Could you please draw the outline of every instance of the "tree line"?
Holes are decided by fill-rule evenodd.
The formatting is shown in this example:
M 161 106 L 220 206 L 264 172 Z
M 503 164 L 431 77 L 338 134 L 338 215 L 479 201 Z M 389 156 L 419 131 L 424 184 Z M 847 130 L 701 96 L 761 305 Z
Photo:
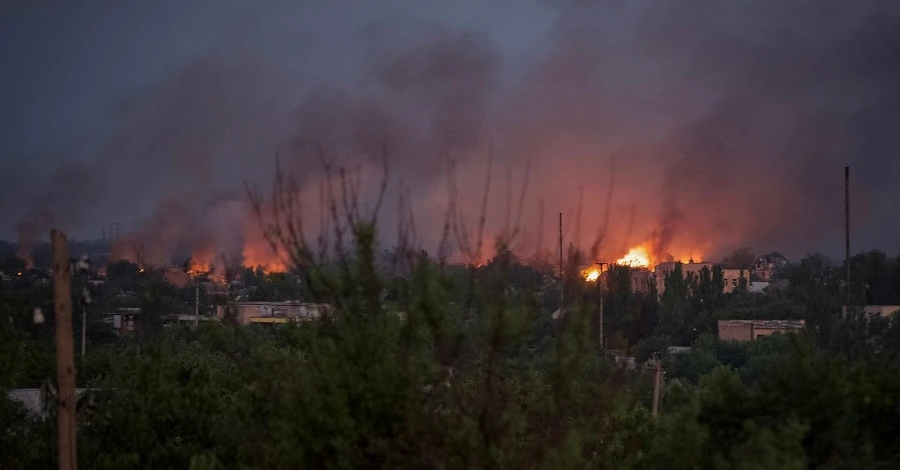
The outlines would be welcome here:
M 144 325 L 138 339 L 119 339 L 99 322 L 90 324 L 88 355 L 77 358 L 78 386 L 93 389 L 79 402 L 78 457 L 83 468 L 575 468 L 889 468 L 900 464 L 900 319 L 843 313 L 842 268 L 815 254 L 782 269 L 788 286 L 758 295 L 743 289 L 723 294 L 721 267 L 683 276 L 678 268 L 666 277 L 662 294 L 632 290 L 629 268 L 613 267 L 603 282 L 605 349 L 599 338 L 599 295 L 596 284 L 583 280 L 577 268 L 584 262 L 572 249 L 566 265 L 562 297 L 558 277 L 552 270 L 517 259 L 500 239 L 494 257 L 484 264 L 452 264 L 414 249 L 383 250 L 373 223 L 358 220 L 346 225 L 344 255 L 318 259 L 295 243 L 297 285 L 252 269 L 241 274 L 265 296 L 296 295 L 335 306 L 334 313 L 315 320 L 269 328 L 228 323 L 203 325 L 197 329 Z M 54 366 L 51 285 L 4 284 L 0 308 L 0 388 L 44 387 L 51 394 Z M 55 421 L 52 406 L 44 419 L 30 414 L 5 394 L 0 404 L 0 468 L 45 468 L 55 465 Z M 123 263 L 109 269 L 109 293 L 134 292 L 142 309 L 160 313 L 188 300 L 191 293 L 167 284 L 160 274 Z M 894 302 L 898 296 L 897 260 L 872 251 L 851 258 L 853 305 Z M 716 338 L 715 321 L 728 318 L 805 319 L 808 328 L 798 334 L 778 335 L 740 344 Z M 640 364 L 655 355 L 666 370 L 660 417 L 650 415 L 654 376 Z M 635 370 L 613 364 L 608 348 L 636 357 Z M 48 324 L 35 325 L 30 318 L 35 305 L 45 310 Z M 690 346 L 689 352 L 667 353 L 671 345 Z

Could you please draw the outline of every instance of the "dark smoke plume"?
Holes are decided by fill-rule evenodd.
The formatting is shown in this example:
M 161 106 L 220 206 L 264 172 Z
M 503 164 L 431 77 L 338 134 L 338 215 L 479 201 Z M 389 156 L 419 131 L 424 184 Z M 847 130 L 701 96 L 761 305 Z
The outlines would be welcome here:
M 507 74 L 506 59 L 486 36 L 437 28 L 416 29 L 397 40 L 384 27 L 367 29 L 359 48 L 369 52 L 358 64 L 358 79 L 349 86 L 319 86 L 295 99 L 263 61 L 205 58 L 183 68 L 122 107 L 119 127 L 101 154 L 55 173 L 21 225 L 22 248 L 54 224 L 73 228 L 102 214 L 145 213 L 158 201 L 180 201 L 185 210 L 159 205 L 158 213 L 189 214 L 179 228 L 155 233 L 148 227 L 169 227 L 164 215 L 153 216 L 133 236 L 158 241 L 160 262 L 178 246 L 213 244 L 217 252 L 235 252 L 236 238 L 222 237 L 215 223 L 205 223 L 212 199 L 249 181 L 267 186 L 277 153 L 286 169 L 300 181 L 315 206 L 324 163 L 345 164 L 376 188 L 386 152 L 394 183 L 402 177 L 417 220 L 419 237 L 436 247 L 448 203 L 447 168 L 454 168 L 458 210 L 474 220 L 480 210 L 488 147 L 494 145 L 496 174 L 512 174 L 509 185 L 521 186 L 526 161 L 531 164 L 525 211 L 521 249 L 535 253 L 553 244 L 539 233 L 555 233 L 556 212 L 578 219 L 584 233 L 575 235 L 567 225 L 566 238 L 589 246 L 595 227 L 605 227 L 610 161 L 616 156 L 615 190 L 611 202 L 608 229 L 598 255 L 612 260 L 623 254 L 631 244 L 649 243 L 658 259 L 690 253 L 714 259 L 740 245 L 795 254 L 832 249 L 841 224 L 842 166 L 854 167 L 854 230 L 859 244 L 897 250 L 900 136 L 895 130 L 900 119 L 900 5 L 890 1 L 743 2 L 706 0 L 668 5 L 650 1 L 610 2 L 549 1 L 558 12 L 557 24 L 535 49 L 523 73 Z M 489 189 L 488 234 L 503 230 L 506 184 L 501 179 Z M 75 171 L 91 182 L 91 190 L 69 197 Z M 535 215 L 542 199 L 548 217 Z M 583 187 L 583 210 L 578 210 L 579 188 Z M 385 214 L 388 227 L 398 216 Z M 238 204 L 225 212 L 242 212 Z M 537 219 L 553 227 L 536 227 Z

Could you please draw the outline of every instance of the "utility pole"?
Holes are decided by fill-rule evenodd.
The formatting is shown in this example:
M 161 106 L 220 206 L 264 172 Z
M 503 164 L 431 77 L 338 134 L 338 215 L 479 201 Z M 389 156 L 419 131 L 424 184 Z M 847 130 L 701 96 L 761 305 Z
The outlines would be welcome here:
M 604 328 L 604 304 L 602 274 L 604 264 L 608 267 L 609 263 L 603 262 L 598 262 L 599 268 L 599 274 L 596 281 L 597 282 L 599 297 L 599 335 L 601 350 L 605 352 L 606 346 Z
M 850 255 L 850 167 L 846 165 L 845 170 L 845 252 L 846 276 L 846 312 L 849 313 L 851 298 L 851 289 L 850 284 L 851 280 Z
M 85 356 L 86 350 L 86 330 L 87 326 L 86 321 L 87 311 L 88 307 L 91 302 L 90 293 L 88 287 L 88 278 L 90 265 L 88 257 L 85 255 L 76 263 L 75 272 L 80 274 L 82 278 L 82 283 L 83 287 L 81 300 L 82 312 L 81 345 L 81 354 L 82 360 Z
M 72 326 L 72 303 L 70 262 L 66 235 L 55 229 L 50 233 L 54 262 L 54 293 L 56 324 L 57 379 L 58 385 L 57 406 L 59 470 L 73 470 L 77 469 L 75 398 L 75 369 Z
M 195 278 L 195 309 L 194 326 L 197 327 L 199 326 L 199 280 Z
M 654 387 L 653 394 L 652 415 L 656 418 L 659 413 L 662 372 L 661 361 L 657 355 L 653 360 L 654 368 Z
M 565 276 L 563 258 L 563 234 L 562 213 L 559 213 L 559 259 L 560 281 L 560 314 L 562 315 L 564 311 L 565 302 L 564 301 L 564 282 Z
M 86 350 L 86 321 L 87 307 L 86 303 L 82 300 L 82 318 L 81 341 L 81 354 L 82 360 L 85 356 Z

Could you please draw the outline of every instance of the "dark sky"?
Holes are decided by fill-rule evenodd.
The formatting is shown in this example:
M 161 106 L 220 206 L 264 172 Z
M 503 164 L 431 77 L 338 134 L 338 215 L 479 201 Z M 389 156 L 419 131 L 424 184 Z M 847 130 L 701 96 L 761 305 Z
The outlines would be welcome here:
M 380 178 L 373 143 L 391 141 L 392 180 L 410 187 L 424 244 L 434 245 L 447 201 L 446 159 L 455 160 L 460 208 L 478 208 L 489 146 L 494 146 L 495 181 L 489 213 L 498 232 L 505 218 L 506 177 L 518 188 L 527 162 L 531 170 L 523 219 L 522 250 L 549 244 L 555 212 L 564 212 L 571 241 L 587 246 L 603 226 L 611 160 L 616 162 L 609 234 L 600 250 L 612 256 L 647 239 L 669 253 L 695 251 L 711 257 L 744 245 L 798 255 L 817 250 L 840 256 L 844 164 L 853 167 L 854 249 L 900 250 L 900 162 L 900 7 L 889 1 L 697 1 L 662 4 L 649 1 L 271 1 L 11 1 L 0 6 L 0 122 L 3 181 L 0 185 L 0 239 L 17 239 L 21 229 L 43 239 L 52 224 L 78 237 L 99 237 L 104 222 L 122 222 L 124 231 L 144 233 L 179 224 L 166 243 L 193 243 L 185 233 L 222 231 L 220 201 L 241 199 L 244 182 L 269 184 L 276 153 L 313 194 L 321 174 L 307 144 L 314 142 L 373 181 Z M 177 201 L 183 221 L 160 219 Z M 584 198 L 581 222 L 576 219 L 580 187 Z M 543 199 L 546 213 L 541 225 L 538 208 Z

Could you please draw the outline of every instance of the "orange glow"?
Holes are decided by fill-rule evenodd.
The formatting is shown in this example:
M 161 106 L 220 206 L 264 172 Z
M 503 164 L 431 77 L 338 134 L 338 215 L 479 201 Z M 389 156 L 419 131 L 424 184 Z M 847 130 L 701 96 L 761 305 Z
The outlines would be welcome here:
M 210 272 L 210 265 L 206 262 L 202 260 L 196 260 L 192 256 L 188 272 L 189 273 L 194 275 L 198 274 Z
M 264 240 L 253 241 L 247 240 L 245 242 L 242 254 L 243 258 L 243 265 L 250 268 L 262 267 L 264 272 L 268 273 L 275 272 L 286 272 L 287 268 L 286 264 L 278 253 L 273 253 L 271 249 Z
M 685 263 L 696 262 L 700 262 L 703 258 L 701 254 L 696 250 L 682 250 L 676 255 L 669 253 L 665 254 L 653 253 L 651 242 L 645 242 L 630 248 L 625 255 L 616 261 L 617 265 L 639 268 L 653 269 L 659 263 L 668 261 Z
M 595 281 L 600 278 L 601 271 L 597 268 L 590 268 L 582 271 L 582 275 L 586 281 L 591 282 Z
M 209 243 L 202 243 L 199 247 L 195 248 L 191 254 L 188 272 L 193 275 L 208 273 L 213 270 L 214 250 L 213 246 Z
M 628 253 L 616 261 L 617 266 L 618 265 L 640 268 L 649 268 L 651 264 L 651 257 L 647 248 L 646 245 L 641 245 L 630 249 Z

